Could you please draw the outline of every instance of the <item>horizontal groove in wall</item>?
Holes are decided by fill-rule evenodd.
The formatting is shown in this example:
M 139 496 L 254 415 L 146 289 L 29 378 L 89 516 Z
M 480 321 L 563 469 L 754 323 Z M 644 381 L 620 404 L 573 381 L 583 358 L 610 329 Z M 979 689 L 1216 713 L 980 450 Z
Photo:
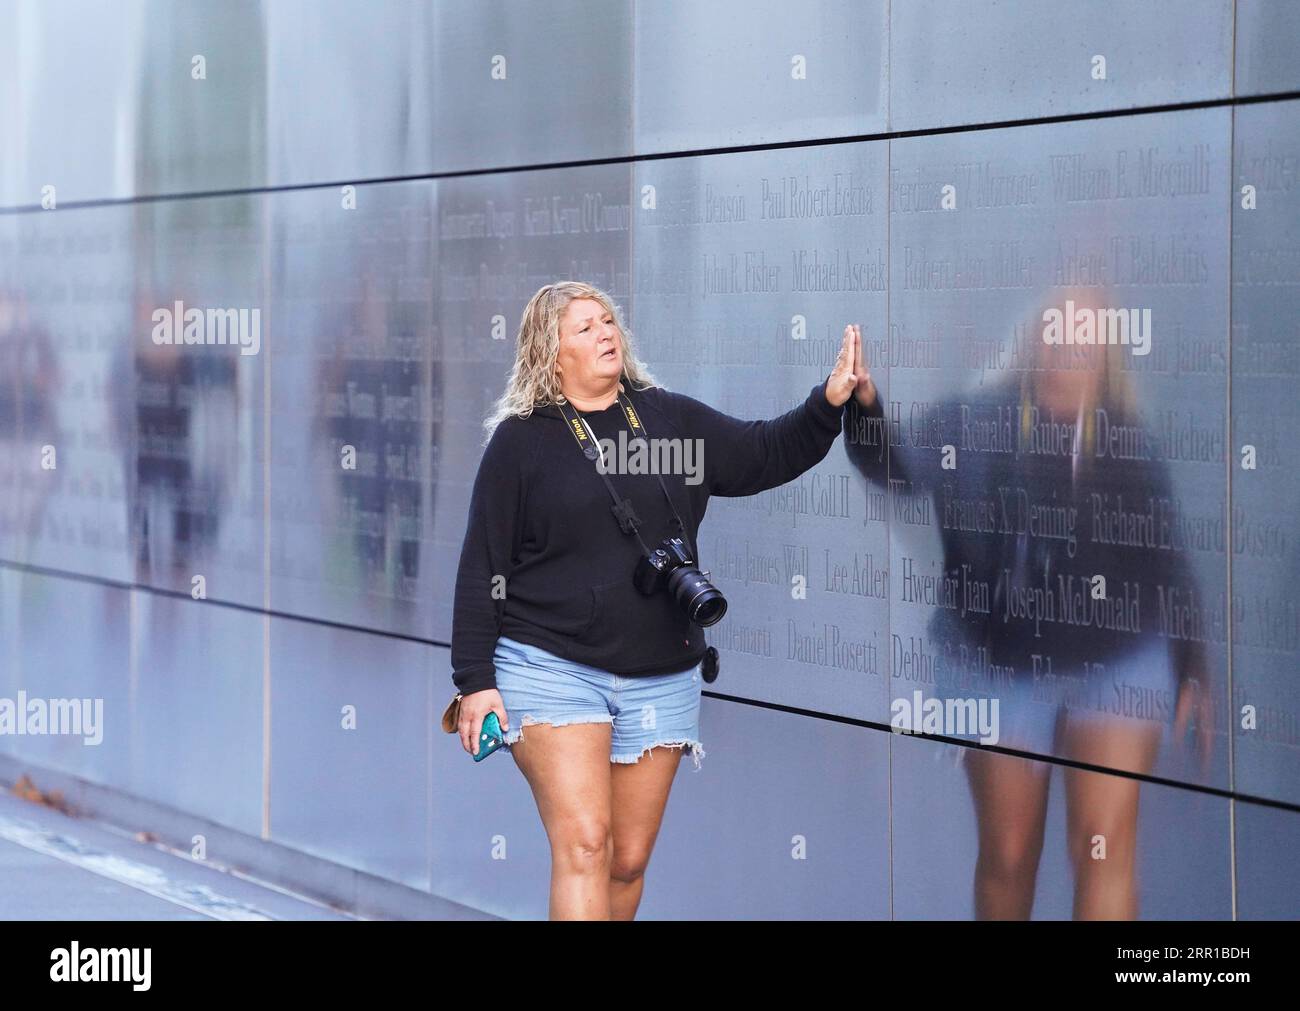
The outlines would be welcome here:
M 142 584 L 21 563 L 0 559 L 0 568 L 116 589 L 144 592 L 203 605 L 220 607 L 276 618 L 449 649 L 450 643 L 370 627 L 266 609 L 255 606 L 213 599 L 194 602 L 188 592 L 162 589 Z M 1137 780 L 1142 782 L 1300 814 L 1300 804 L 1259 797 L 1228 789 L 1189 783 L 1052 756 L 943 736 L 917 733 L 907 735 L 915 738 L 1033 760 L 1049 765 L 1095 772 Z M 889 726 L 878 722 L 705 690 L 703 696 L 719 701 L 759 708 L 886 733 L 896 732 Z
M 93 199 L 60 203 L 59 210 L 261 195 L 335 188 L 347 185 L 364 186 L 610 165 L 631 164 L 650 161 L 829 146 L 1045 125 L 1287 101 L 1300 99 L 1300 90 L 1274 93 L 1038 117 L 1033 118 L 900 131 L 889 131 L 856 135 L 620 156 L 381 177 L 354 178 L 308 183 Z M 38 204 L 0 206 L 0 216 L 48 212 Z

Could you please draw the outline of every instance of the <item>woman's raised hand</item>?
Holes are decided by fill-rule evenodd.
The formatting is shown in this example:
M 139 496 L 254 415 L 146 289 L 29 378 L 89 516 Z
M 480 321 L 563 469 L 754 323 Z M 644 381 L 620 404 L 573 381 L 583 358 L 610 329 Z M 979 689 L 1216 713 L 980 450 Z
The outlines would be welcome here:
M 858 339 L 856 327 L 850 324 L 845 327 L 842 346 L 832 371 L 825 385 L 826 396 L 829 403 L 836 408 L 842 406 L 855 391 L 857 378 L 853 371 L 855 362 L 855 343 Z
M 860 328 L 853 323 L 845 326 L 842 348 L 826 384 L 827 401 L 833 406 L 838 407 L 844 404 L 853 395 L 861 407 L 870 407 L 875 399 L 876 391 L 869 372 L 864 364 Z
M 854 373 L 857 379 L 857 383 L 854 393 L 855 398 L 861 408 L 870 408 L 876 400 L 877 392 L 869 369 L 864 361 L 864 353 L 859 327 L 852 325 L 855 332 L 855 348 Z

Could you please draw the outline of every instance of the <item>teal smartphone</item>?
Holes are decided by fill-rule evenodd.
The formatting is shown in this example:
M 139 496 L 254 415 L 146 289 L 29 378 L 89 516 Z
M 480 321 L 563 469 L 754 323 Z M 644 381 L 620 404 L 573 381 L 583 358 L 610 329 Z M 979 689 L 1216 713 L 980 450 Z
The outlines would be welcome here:
M 504 747 L 504 736 L 496 713 L 492 711 L 485 717 L 480 731 L 477 754 L 472 754 L 474 761 L 479 762 Z

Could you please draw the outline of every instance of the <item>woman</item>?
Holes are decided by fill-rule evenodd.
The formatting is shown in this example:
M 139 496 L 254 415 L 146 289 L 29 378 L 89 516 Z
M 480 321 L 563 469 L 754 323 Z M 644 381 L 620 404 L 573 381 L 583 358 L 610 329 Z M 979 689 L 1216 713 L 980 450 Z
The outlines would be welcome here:
M 1013 672 L 1008 683 L 985 686 L 1000 702 L 1000 746 L 1143 775 L 1152 772 L 1165 724 L 1171 722 L 1178 740 L 1194 714 L 1203 772 L 1209 759 L 1214 716 L 1203 648 L 1197 642 L 1160 636 L 1157 630 L 1158 592 L 1173 587 L 1185 593 L 1196 586 L 1186 555 L 1117 533 L 1094 539 L 1094 516 L 1114 514 L 1126 502 L 1129 516 L 1171 497 L 1168 464 L 1146 454 L 1109 452 L 1107 433 L 1136 432 L 1144 425 L 1122 345 L 1049 346 L 1040 338 L 1043 305 L 1026 318 L 1029 341 L 1022 366 L 959 398 L 936 405 L 919 436 L 910 426 L 910 404 L 902 403 L 898 425 L 886 424 L 883 398 L 865 365 L 854 363 L 862 382 L 844 419 L 850 432 L 875 433 L 870 440 L 846 439 L 848 457 L 871 482 L 931 495 L 932 515 L 941 517 L 942 568 L 992 588 L 986 611 L 932 607 L 926 636 L 930 650 L 952 656 L 983 657 L 990 668 Z M 974 886 L 975 915 L 981 919 L 1027 919 L 1032 911 L 1052 765 L 971 747 L 963 750 L 980 835 Z M 1074 914 L 1077 919 L 1129 919 L 1138 913 L 1136 858 L 1139 778 L 1065 768 L 1068 852 L 1075 875 Z M 955 440 L 960 432 L 988 433 L 958 451 L 955 469 L 945 470 L 931 441 Z M 1101 621 L 1090 621 L 1088 607 L 1061 594 L 1064 585 L 1091 601 L 1097 574 L 1107 581 Z M 1059 299 L 1096 312 L 1109 303 L 1104 290 L 1074 289 L 1062 292 Z M 1055 608 L 1026 614 L 1025 598 L 1044 586 L 1056 593 Z M 936 684 L 939 697 L 964 694 L 960 685 Z M 1098 859 L 1098 838 L 1106 841 L 1105 859 Z M 882 452 L 881 434 L 888 429 L 888 453 Z
M 698 567 L 696 534 L 710 495 L 748 496 L 792 480 L 823 459 L 841 429 L 843 406 L 855 388 L 856 330 L 848 326 L 832 375 L 814 387 L 803 405 L 771 421 L 744 421 L 723 414 L 694 399 L 659 387 L 637 357 L 611 298 L 584 282 L 561 282 L 540 287 L 523 312 L 509 385 L 486 423 L 488 438 L 475 482 L 455 592 L 452 641 L 453 680 L 463 696 L 458 727 L 465 750 L 477 754 L 484 718 L 495 711 L 510 751 L 533 791 L 552 849 L 550 914 L 553 919 L 633 919 L 641 898 L 643 877 L 683 748 L 690 746 L 697 769 L 703 752 L 698 730 L 704 636 L 686 607 L 667 589 L 645 594 L 632 579 L 646 552 L 675 536 Z M 635 422 L 651 440 L 675 440 L 686 461 L 688 444 L 703 461 L 698 473 L 644 473 L 618 466 L 611 449 L 632 436 Z M 610 493 L 596 466 L 598 454 L 618 497 L 631 501 L 635 533 L 613 513 Z

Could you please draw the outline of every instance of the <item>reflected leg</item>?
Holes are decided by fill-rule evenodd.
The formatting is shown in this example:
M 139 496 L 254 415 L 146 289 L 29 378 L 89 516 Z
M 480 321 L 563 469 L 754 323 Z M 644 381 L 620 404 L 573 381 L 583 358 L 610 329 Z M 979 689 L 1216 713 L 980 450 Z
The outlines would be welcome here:
M 1071 768 L 1065 770 L 1068 850 L 1075 875 L 1074 919 L 1134 919 L 1138 911 L 1135 865 L 1140 780 Z M 1069 720 L 1065 730 L 1066 755 L 1078 761 L 1148 774 L 1154 765 L 1162 732 L 1162 724 L 1135 720 L 1103 722 L 1096 720 L 1083 721 Z
M 973 887 L 976 919 L 1028 919 L 1032 910 L 1038 864 L 1041 856 L 1050 777 L 1050 765 L 1032 760 L 970 748 L 964 760 L 974 802 L 979 836 L 979 850 Z

